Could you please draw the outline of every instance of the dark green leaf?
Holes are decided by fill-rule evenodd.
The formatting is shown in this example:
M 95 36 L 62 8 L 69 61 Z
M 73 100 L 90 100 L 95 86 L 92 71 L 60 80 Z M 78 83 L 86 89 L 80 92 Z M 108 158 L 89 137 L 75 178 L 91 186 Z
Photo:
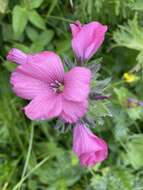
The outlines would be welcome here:
M 34 42 L 35 41 L 37 40 L 39 35 L 37 31 L 33 28 L 31 27 L 27 27 L 26 32 L 27 35 L 30 40 Z

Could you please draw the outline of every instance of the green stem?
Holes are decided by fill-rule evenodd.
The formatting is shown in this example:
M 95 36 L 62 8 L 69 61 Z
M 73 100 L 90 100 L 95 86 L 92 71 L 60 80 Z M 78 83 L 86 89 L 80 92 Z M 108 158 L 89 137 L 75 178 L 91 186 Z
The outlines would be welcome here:
M 126 81 L 122 80 L 121 81 L 114 83 L 110 86 L 108 86 L 105 88 L 106 90 L 112 88 L 116 87 L 116 86 L 126 83 L 124 82 Z
M 12 190 L 16 190 L 20 187 L 18 186 L 21 186 L 24 181 L 33 173 L 42 165 L 49 159 L 49 156 L 47 156 L 47 157 L 37 164 L 32 170 L 19 181 Z
M 72 20 L 61 17 L 60 17 L 49 15 L 48 18 L 53 18 L 51 19 L 59 20 L 71 23 L 75 22 Z
M 27 155 L 24 167 L 21 178 L 21 180 L 24 178 L 28 165 L 31 153 L 32 149 L 33 140 L 34 132 L 34 126 L 32 123 L 31 128 L 31 132 L 29 142 L 28 152 Z M 19 190 L 20 190 L 22 183 L 19 187 Z

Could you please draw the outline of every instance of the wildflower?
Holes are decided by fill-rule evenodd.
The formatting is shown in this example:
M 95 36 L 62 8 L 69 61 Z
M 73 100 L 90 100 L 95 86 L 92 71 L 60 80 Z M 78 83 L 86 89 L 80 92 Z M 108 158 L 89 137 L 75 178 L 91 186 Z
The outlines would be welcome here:
M 105 33 L 107 30 L 107 26 L 100 24 L 102 23 L 96 22 L 91 22 L 82 26 L 80 22 L 78 21 L 74 22 L 76 23 L 70 24 L 70 26 L 71 30 L 73 39 L 72 40 L 72 46 L 73 50 L 78 58 L 82 61 L 87 60 L 89 60 L 96 52 L 99 47 L 100 47 L 104 40 Z
M 129 73 L 124 73 L 123 77 L 124 79 L 127 83 L 131 83 L 139 79 L 138 78 L 136 75 Z
M 15 48 L 12 48 L 9 52 L 7 56 L 7 60 L 10 61 L 14 62 L 18 64 L 23 64 L 27 62 L 27 54 L 23 53 L 22 51 Z
M 25 99 L 32 100 L 24 109 L 26 116 L 32 120 L 41 120 L 50 119 L 58 116 L 62 119 L 67 122 L 72 123 L 76 122 L 78 119 L 84 115 L 87 109 L 88 103 L 87 98 L 88 98 L 91 73 L 89 69 L 82 67 L 75 67 L 66 73 L 64 73 L 64 69 L 60 57 L 56 54 L 49 51 L 46 51 L 32 55 L 26 55 L 24 61 L 18 61 L 19 65 L 16 70 L 12 73 L 11 78 L 11 83 L 13 87 L 14 92 L 20 97 Z M 15 58 L 18 51 L 15 51 L 14 55 L 12 56 L 11 61 L 15 61 Z
M 84 124 L 79 123 L 74 127 L 73 136 L 73 150 L 77 155 L 79 158 L 81 165 L 86 166 L 92 166 L 96 164 L 97 163 L 101 162 L 107 158 L 108 154 L 108 148 L 106 142 L 102 139 L 101 139 L 92 133 Z

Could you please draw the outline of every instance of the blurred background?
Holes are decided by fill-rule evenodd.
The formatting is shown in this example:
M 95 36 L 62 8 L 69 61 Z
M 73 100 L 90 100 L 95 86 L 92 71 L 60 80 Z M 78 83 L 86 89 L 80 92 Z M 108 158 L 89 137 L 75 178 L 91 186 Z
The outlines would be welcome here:
M 143 0 L 18 0 L 0 0 L 0 190 L 7 190 L 86 190 L 143 190 L 143 95 Z M 21 108 L 28 103 L 15 96 L 11 89 L 9 82 L 10 73 L 15 69 L 15 64 L 6 61 L 6 53 L 13 47 L 18 48 L 28 53 L 33 52 L 38 52 L 44 50 L 54 50 L 63 58 L 66 54 L 73 60 L 73 55 L 71 47 L 71 36 L 69 24 L 79 19 L 83 24 L 94 20 L 98 21 L 109 26 L 105 41 L 100 49 L 93 58 L 101 63 L 100 79 L 104 79 L 110 76 L 111 80 L 108 84 L 108 91 L 111 93 L 110 118 L 104 102 L 101 103 L 97 102 L 97 106 L 92 111 L 97 121 L 97 126 L 93 131 L 107 141 L 109 145 L 109 157 L 106 161 L 91 168 L 82 168 L 79 164 L 78 160 L 72 152 L 72 132 L 60 133 L 54 129 L 55 121 L 32 122 L 24 116 Z

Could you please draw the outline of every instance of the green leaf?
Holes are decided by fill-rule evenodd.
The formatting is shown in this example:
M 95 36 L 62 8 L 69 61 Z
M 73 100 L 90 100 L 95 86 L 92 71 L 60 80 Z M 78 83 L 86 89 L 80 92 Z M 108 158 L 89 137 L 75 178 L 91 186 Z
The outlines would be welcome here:
M 52 3 L 51 4 L 48 11 L 47 16 L 48 17 L 53 11 L 58 2 L 58 0 L 54 0 L 50 2 Z
M 143 37 L 142 35 L 143 31 L 143 27 L 141 27 L 138 23 L 137 16 L 135 16 L 133 20 L 129 20 L 127 25 L 122 26 L 120 25 L 118 30 L 117 31 L 113 33 L 113 38 L 116 43 L 117 46 L 123 46 L 128 48 L 133 49 L 140 51 L 143 51 Z
M 88 114 L 94 118 L 96 118 L 96 122 L 100 125 L 103 125 L 104 123 L 104 122 L 103 118 L 107 116 L 108 116 L 112 117 L 112 113 L 110 111 L 108 107 L 108 100 L 103 100 L 105 101 L 90 101 L 89 110 Z
M 41 33 L 38 39 L 39 41 L 43 46 L 48 45 L 48 44 L 52 39 L 54 35 L 54 34 L 53 30 L 49 30 L 51 29 L 47 30 Z
M 102 94 L 105 90 L 107 86 L 111 81 L 111 77 L 109 77 L 103 80 L 96 80 L 98 76 L 98 73 L 93 73 L 96 75 L 92 77 L 94 77 L 94 81 L 93 79 L 91 85 L 92 87 L 94 92 L 98 94 Z
M 3 64 L 6 69 L 11 72 L 12 71 L 14 71 L 16 67 L 16 64 L 12 64 L 11 62 L 7 61 L 6 60 Z
M 139 135 L 132 135 L 129 140 L 127 144 L 127 155 L 129 159 L 130 162 L 135 169 L 138 169 L 143 166 L 143 159 L 142 161 L 143 155 L 143 135 L 141 134 L 137 134 Z
M 46 45 L 50 44 L 49 43 L 52 39 L 54 35 L 54 34 L 53 30 L 47 30 L 43 32 L 42 32 L 35 41 L 32 45 L 31 47 L 31 51 L 38 52 L 38 51 L 42 51 Z
M 126 113 L 123 109 L 122 112 L 119 108 L 118 110 L 116 106 L 112 111 L 113 115 L 113 120 L 115 124 L 114 128 L 113 129 L 113 130 L 116 140 L 126 140 L 128 133 L 129 129 L 127 128 L 130 126 L 130 122 L 128 122 L 128 118 Z
M 29 5 L 30 9 L 32 9 L 40 7 L 41 3 L 42 5 L 43 0 L 31 0 L 29 1 Z
M 15 40 L 16 39 L 13 32 L 12 26 L 9 24 L 3 23 L 2 25 L 2 29 L 3 39 L 4 41 Z
M 133 2 L 130 6 L 133 10 L 142 11 L 143 11 L 143 1 L 141 0 L 135 0 L 137 1 L 133 1 Z
M 127 110 L 127 112 L 129 116 L 130 119 L 133 120 L 141 119 L 143 115 L 142 110 L 143 112 L 142 107 L 134 107 L 136 108 L 131 108 Z
M 120 190 L 118 189 L 127 190 L 136 190 L 133 188 L 134 176 L 129 173 L 128 170 L 125 169 L 120 166 L 121 167 L 112 167 L 106 168 L 101 170 L 102 175 L 97 173 L 98 174 L 94 174 L 91 179 L 91 186 L 92 186 L 94 190 Z
M 23 32 L 27 23 L 27 14 L 26 10 L 22 7 L 21 8 L 18 4 L 13 10 L 12 17 L 12 25 L 15 35 L 17 38 L 20 37 L 20 36 Z
M 34 42 L 31 46 L 30 48 L 31 52 L 35 52 L 33 53 L 39 52 L 44 50 L 44 46 L 40 43 L 39 44 L 39 40 L 38 42 Z
M 39 35 L 37 31 L 33 28 L 31 27 L 27 27 L 26 32 L 27 35 L 30 40 L 34 42 L 35 41 L 38 39 Z
M 29 11 L 28 16 L 29 21 L 35 26 L 39 28 L 44 30 L 45 28 L 46 30 L 46 27 L 43 19 L 40 15 L 39 13 L 34 10 L 33 11 Z
M 132 94 L 128 91 L 129 90 L 123 87 L 119 87 L 121 88 L 114 88 L 114 93 L 116 94 L 118 101 L 118 103 L 122 105 L 124 108 L 126 106 L 125 102 L 127 101 L 128 97 L 132 97 Z

